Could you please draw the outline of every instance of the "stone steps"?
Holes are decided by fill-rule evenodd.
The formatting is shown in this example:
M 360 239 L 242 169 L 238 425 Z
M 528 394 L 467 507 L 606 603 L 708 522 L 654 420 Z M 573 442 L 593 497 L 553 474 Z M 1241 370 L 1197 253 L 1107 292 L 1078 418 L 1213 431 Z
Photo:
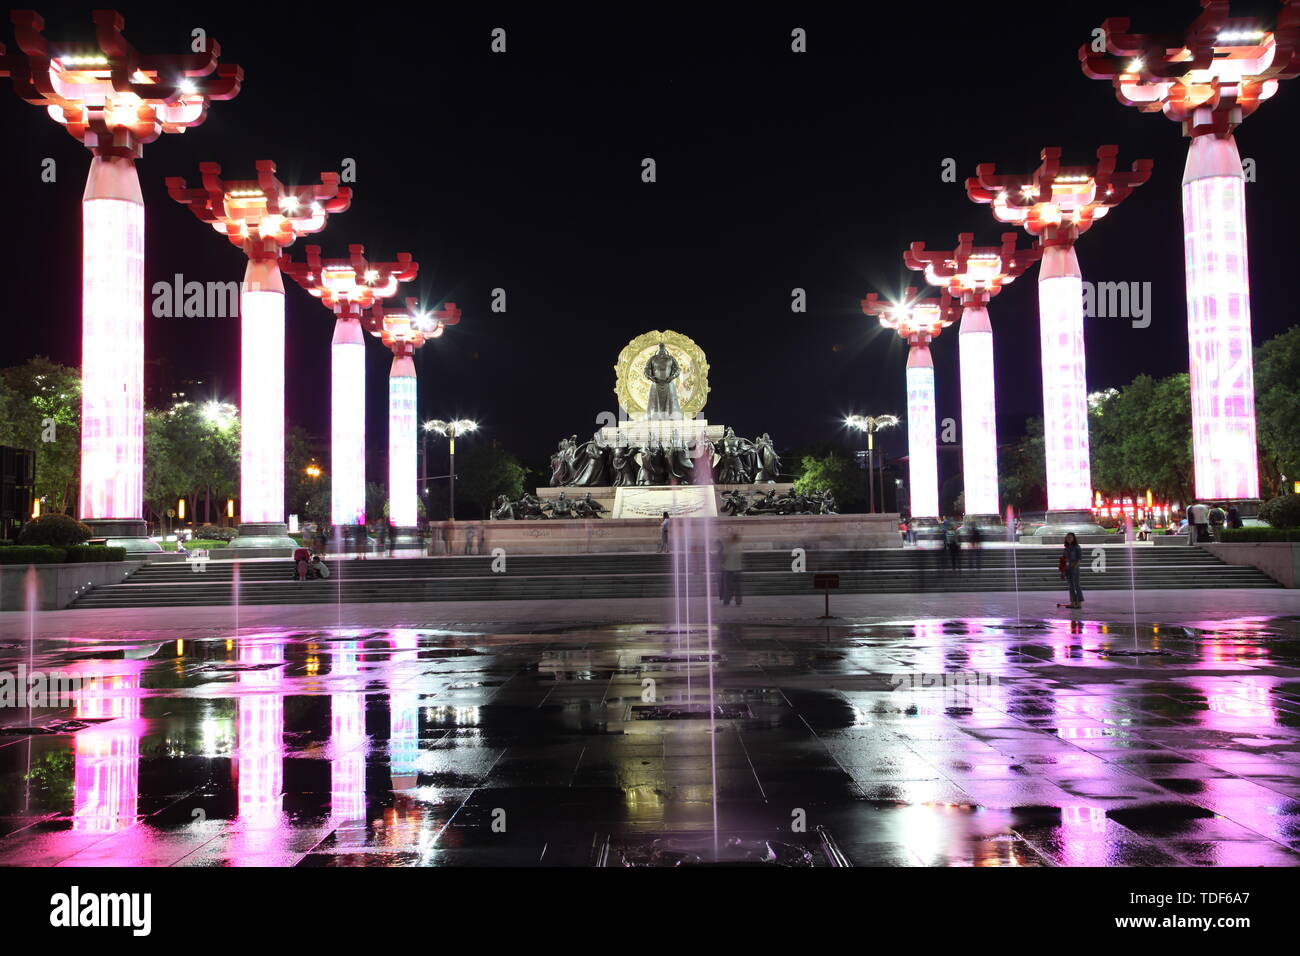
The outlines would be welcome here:
M 252 605 L 308 603 L 358 603 L 669 597 L 674 593 L 671 557 L 652 553 L 508 557 L 505 573 L 492 573 L 490 555 L 334 562 L 335 575 L 326 581 L 292 581 L 289 562 L 240 562 L 239 604 Z M 1064 591 L 1057 568 L 1057 552 L 1025 548 L 1012 549 L 992 549 L 982 552 L 982 567 L 974 568 L 969 551 L 962 555 L 969 562 L 960 573 L 949 571 L 942 553 L 911 550 L 809 552 L 804 573 L 791 571 L 791 555 L 783 552 L 747 552 L 743 582 L 746 595 L 813 594 L 812 575 L 819 570 L 839 573 L 841 593 L 928 593 L 950 591 Z M 1278 585 L 1254 568 L 1227 565 L 1202 549 L 1167 550 L 1111 548 L 1105 551 L 1105 570 L 1084 569 L 1084 590 L 1220 588 L 1270 588 Z M 82 595 L 73 608 L 228 605 L 233 603 L 234 563 L 212 562 L 203 574 L 178 565 L 148 565 L 124 582 L 98 587 Z M 701 555 L 692 555 L 691 593 L 706 592 Z

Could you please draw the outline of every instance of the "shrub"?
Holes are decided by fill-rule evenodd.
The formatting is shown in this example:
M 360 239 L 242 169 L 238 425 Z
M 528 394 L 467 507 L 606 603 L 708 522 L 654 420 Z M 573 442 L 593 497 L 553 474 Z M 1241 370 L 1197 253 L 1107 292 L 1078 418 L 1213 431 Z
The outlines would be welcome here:
M 1300 542 L 1300 529 L 1253 527 L 1238 529 L 1225 529 L 1219 533 L 1220 540 L 1225 543 L 1274 542 Z
M 205 524 L 194 530 L 193 538 L 198 539 L 223 541 L 227 543 L 235 539 L 238 535 L 237 529 L 233 528 Z
M 37 518 L 26 524 L 20 533 L 18 540 L 20 545 L 47 546 L 63 546 L 80 544 L 92 536 L 92 531 L 87 525 L 70 516 L 61 514 L 49 514 Z
M 1262 506 L 1259 517 L 1274 528 L 1283 528 L 1287 529 L 1300 528 L 1300 494 L 1287 494 L 1273 498 Z
M 66 548 L 64 561 L 68 563 L 102 562 L 107 561 L 120 561 L 125 560 L 127 550 L 123 547 L 111 547 L 96 545 L 77 545 Z
M 45 546 L 14 546 L 0 549 L 0 565 L 54 564 L 63 562 L 66 552 L 64 548 Z

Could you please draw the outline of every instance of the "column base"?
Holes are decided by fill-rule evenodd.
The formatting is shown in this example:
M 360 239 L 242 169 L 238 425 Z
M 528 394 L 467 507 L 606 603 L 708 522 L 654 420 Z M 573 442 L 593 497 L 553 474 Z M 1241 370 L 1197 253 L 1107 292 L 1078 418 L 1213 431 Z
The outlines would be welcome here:
M 912 518 L 912 529 L 915 540 L 918 544 L 924 541 L 941 541 L 944 537 L 943 530 L 936 517 Z
M 967 541 L 973 537 L 973 529 L 978 528 L 980 538 L 985 541 L 1000 539 L 1006 533 L 1002 517 L 996 514 L 966 514 L 958 528 L 958 540 Z
M 128 554 L 141 553 L 157 553 L 163 550 L 160 544 L 148 537 L 146 522 L 142 519 L 88 519 L 83 522 L 91 528 L 93 538 L 106 538 L 106 544 L 111 547 L 125 547 Z
M 336 553 L 367 553 L 377 551 L 377 541 L 369 536 L 368 529 L 366 525 L 336 525 L 327 541 L 329 549 Z
M 1087 509 L 1073 509 L 1069 510 L 1048 510 L 1044 525 L 1035 531 L 1027 540 L 1033 543 L 1054 545 L 1063 543 L 1067 533 L 1074 533 L 1079 544 L 1099 544 L 1123 542 L 1123 535 L 1108 534 L 1105 529 L 1098 525 L 1091 510 Z
M 296 540 L 288 536 L 288 524 L 281 522 L 240 523 L 237 537 L 227 546 L 232 549 L 292 549 L 300 546 Z
M 423 543 L 418 526 L 399 526 L 392 528 L 389 533 L 394 537 L 393 546 L 398 549 L 423 548 Z

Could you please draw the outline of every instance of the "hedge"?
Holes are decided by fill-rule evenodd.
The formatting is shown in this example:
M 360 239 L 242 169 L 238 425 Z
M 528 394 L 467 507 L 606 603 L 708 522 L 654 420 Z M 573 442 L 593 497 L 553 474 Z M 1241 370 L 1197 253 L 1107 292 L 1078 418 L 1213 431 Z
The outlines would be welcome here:
M 36 518 L 25 525 L 19 533 L 18 542 L 23 545 L 63 547 L 82 543 L 92 536 L 92 531 L 87 525 L 67 515 L 59 514 L 49 514 Z
M 1277 542 L 1300 542 L 1300 529 L 1252 527 L 1237 529 L 1223 529 L 1219 534 L 1220 540 L 1224 543 Z
M 67 548 L 63 548 L 44 546 L 13 546 L 0 549 L 0 565 L 54 564 L 63 563 Z
M 65 548 L 65 563 L 101 562 L 125 560 L 127 550 L 123 547 L 112 547 L 96 545 L 79 545 Z

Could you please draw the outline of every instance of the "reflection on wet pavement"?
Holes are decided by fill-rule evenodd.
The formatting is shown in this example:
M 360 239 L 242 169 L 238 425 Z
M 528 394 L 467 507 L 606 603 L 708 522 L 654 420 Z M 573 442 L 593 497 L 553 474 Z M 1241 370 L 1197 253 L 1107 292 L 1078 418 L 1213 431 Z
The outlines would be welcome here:
M 30 666 L 81 680 L 71 699 L 0 709 L 0 865 L 605 865 L 780 862 L 788 865 L 1017 866 L 1294 865 L 1300 856 L 1300 623 L 1274 618 L 1169 628 L 972 619 L 823 628 L 736 624 L 716 628 L 712 660 L 683 645 L 684 635 L 645 626 L 501 633 L 426 629 L 267 631 L 229 636 L 178 630 L 174 640 L 38 640 Z M 22 642 L 0 648 L 0 673 L 29 666 Z

